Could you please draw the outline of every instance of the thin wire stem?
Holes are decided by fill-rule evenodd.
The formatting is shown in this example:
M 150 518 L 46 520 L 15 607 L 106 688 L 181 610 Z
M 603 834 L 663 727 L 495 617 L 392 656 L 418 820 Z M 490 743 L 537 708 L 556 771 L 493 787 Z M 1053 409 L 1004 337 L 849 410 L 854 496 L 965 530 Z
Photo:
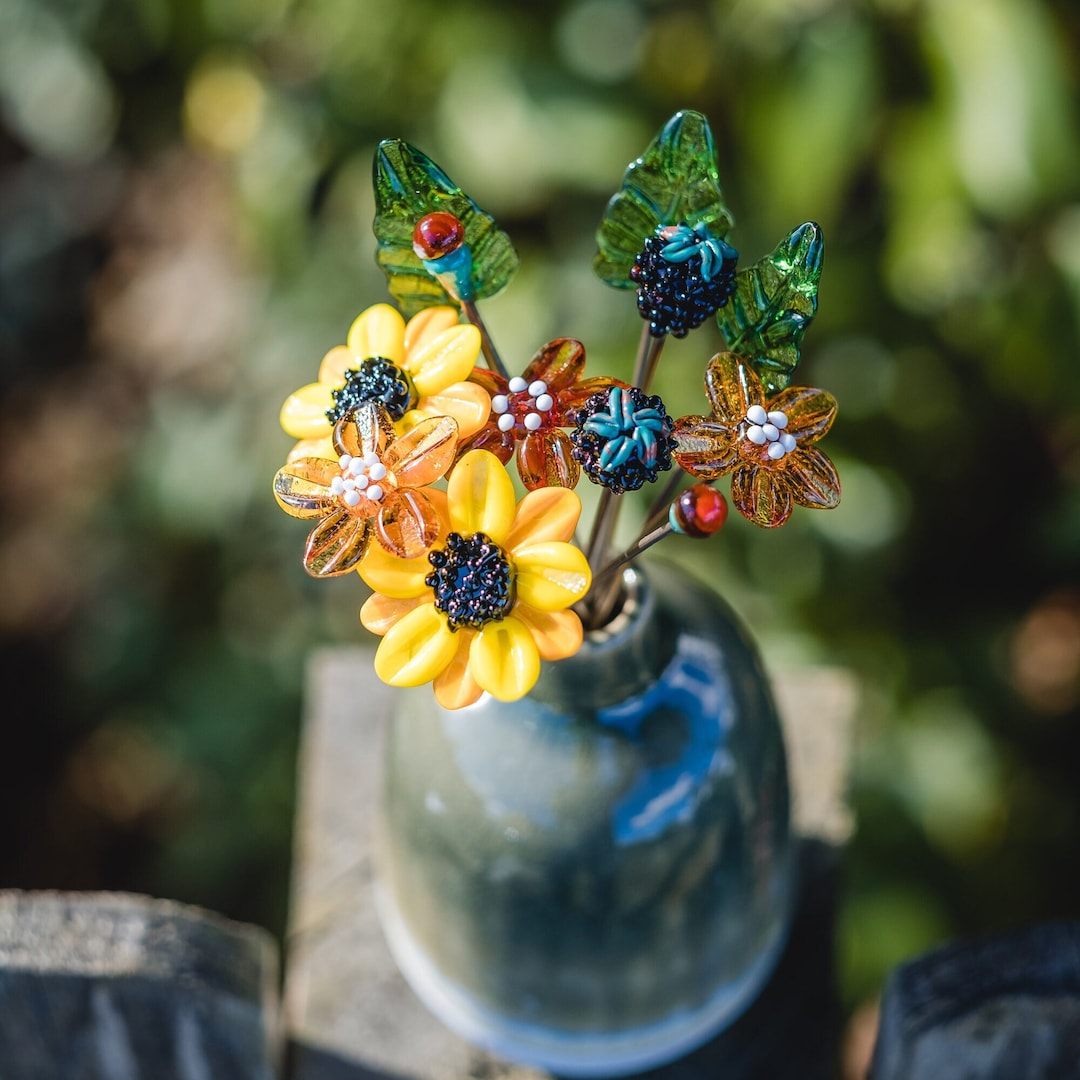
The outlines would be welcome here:
M 509 375 L 496 349 L 486 326 L 475 304 L 471 301 L 461 300 L 460 306 L 468 321 L 478 329 L 481 335 L 481 348 L 489 368 L 508 380 Z
M 644 551 L 669 535 L 674 531 L 670 523 L 666 523 L 642 536 L 629 547 L 609 561 L 594 575 L 592 588 L 594 595 L 593 602 L 589 609 L 589 627 L 598 627 L 604 625 L 608 620 L 618 599 L 621 586 L 621 578 L 615 573 Z
M 643 392 L 647 393 L 657 366 L 661 352 L 666 341 L 666 336 L 655 337 L 650 334 L 647 322 L 643 328 L 635 361 L 634 371 L 631 385 L 640 388 Z

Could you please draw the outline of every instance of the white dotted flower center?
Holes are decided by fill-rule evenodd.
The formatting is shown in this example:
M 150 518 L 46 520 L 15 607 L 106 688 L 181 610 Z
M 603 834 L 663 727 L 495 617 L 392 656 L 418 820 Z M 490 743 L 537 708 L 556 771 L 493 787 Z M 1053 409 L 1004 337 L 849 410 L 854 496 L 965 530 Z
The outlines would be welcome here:
M 370 500 L 377 502 L 383 499 L 386 493 L 385 486 L 380 483 L 387 476 L 387 470 L 376 453 L 372 452 L 362 457 L 343 454 L 339 459 L 341 475 L 333 479 L 330 486 L 332 494 L 340 496 L 346 505 L 352 507 L 358 504 L 362 494 Z
M 522 376 L 517 376 L 509 380 L 508 388 L 511 395 L 528 394 L 528 400 L 520 403 L 526 410 L 521 421 L 529 432 L 539 430 L 543 423 L 543 414 L 548 412 L 554 407 L 554 400 L 548 389 L 545 380 L 536 380 L 529 384 Z M 501 431 L 507 432 L 514 428 L 516 420 L 511 410 L 510 395 L 500 394 L 492 397 L 491 409 L 498 416 L 497 425 Z
M 748 409 L 745 419 L 747 426 L 744 437 L 757 446 L 767 447 L 767 456 L 774 461 L 779 461 L 796 448 L 797 442 L 794 436 L 787 432 L 788 418 L 784 412 L 777 410 L 768 412 L 760 405 L 753 405 Z

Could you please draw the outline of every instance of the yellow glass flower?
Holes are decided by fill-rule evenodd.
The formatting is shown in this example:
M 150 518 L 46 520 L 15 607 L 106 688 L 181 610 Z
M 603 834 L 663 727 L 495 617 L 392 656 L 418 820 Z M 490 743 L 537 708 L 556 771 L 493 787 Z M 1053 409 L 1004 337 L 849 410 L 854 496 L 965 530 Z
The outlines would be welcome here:
M 445 305 L 426 308 L 406 323 L 398 311 L 386 304 L 377 304 L 364 311 L 352 324 L 345 345 L 332 348 L 322 360 L 317 382 L 307 384 L 288 396 L 280 412 L 280 423 L 286 432 L 301 441 L 288 456 L 290 460 L 303 456 L 336 457 L 330 438 L 334 422 L 368 400 L 387 409 L 399 432 L 404 433 L 426 418 L 450 415 L 456 422 L 462 439 L 480 430 L 487 421 L 491 399 L 479 385 L 468 381 L 480 353 L 481 337 L 475 326 L 458 324 L 458 310 Z
M 451 472 L 448 485 L 449 531 L 425 558 L 399 559 L 374 546 L 357 570 L 374 592 L 360 612 L 362 625 L 383 637 L 375 656 L 375 670 L 382 680 L 394 686 L 416 686 L 432 680 L 437 700 L 448 710 L 473 704 L 485 691 L 504 701 L 518 700 L 530 691 L 539 676 L 541 659 L 556 660 L 575 654 L 582 642 L 582 624 L 570 607 L 586 595 L 592 580 L 586 556 L 570 543 L 582 508 L 577 494 L 565 488 L 542 488 L 529 492 L 516 504 L 511 478 L 502 463 L 490 451 L 474 450 L 465 455 Z
M 385 411 L 368 403 L 337 422 L 331 435 L 337 461 L 314 455 L 289 461 L 275 476 L 273 488 L 278 504 L 293 517 L 319 520 L 307 539 L 303 566 L 314 577 L 338 576 L 354 569 L 372 545 L 404 560 L 422 556 L 445 530 L 445 494 L 429 486 L 446 474 L 455 454 L 457 429 L 453 418 L 442 416 L 423 420 L 402 437 L 396 439 Z

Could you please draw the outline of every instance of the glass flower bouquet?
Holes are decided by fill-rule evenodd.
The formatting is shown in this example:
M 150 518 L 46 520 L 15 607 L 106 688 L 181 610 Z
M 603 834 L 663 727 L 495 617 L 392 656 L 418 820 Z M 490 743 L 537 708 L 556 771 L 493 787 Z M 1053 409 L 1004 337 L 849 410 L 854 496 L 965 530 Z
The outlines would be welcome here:
M 713 484 L 730 475 L 730 501 L 746 519 L 767 529 L 784 525 L 795 506 L 830 509 L 841 497 L 836 471 L 817 445 L 833 421 L 837 403 L 823 390 L 788 386 L 815 306 L 824 245 L 817 225 L 804 223 L 752 267 L 738 268 L 709 125 L 688 110 L 673 117 L 628 171 L 600 221 L 595 270 L 608 285 L 634 291 L 644 324 L 631 382 L 585 371 L 585 346 L 569 337 L 548 341 L 525 364 L 504 365 L 476 306 L 508 283 L 518 261 L 508 236 L 422 152 L 397 139 L 381 143 L 374 163 L 378 257 L 398 307 L 378 303 L 362 313 L 310 382 L 288 397 L 280 416 L 297 442 L 274 480 L 275 497 L 288 514 L 313 520 L 303 565 L 318 578 L 358 573 L 372 591 L 359 618 L 381 640 L 373 662 L 378 677 L 396 687 L 434 687 L 398 693 L 388 735 L 381 825 L 380 916 L 398 966 L 431 1010 L 466 1038 L 508 1057 L 574 1076 L 637 1071 L 684 1053 L 730 1022 L 762 986 L 785 940 L 794 887 L 784 746 L 769 687 L 751 640 L 719 598 L 663 566 L 628 563 L 670 533 L 704 539 L 723 527 L 728 503 Z M 705 365 L 701 413 L 673 418 L 650 387 L 666 338 L 684 336 L 714 315 L 728 346 Z M 611 550 L 620 496 L 647 485 L 658 487 L 638 539 L 622 552 Z M 577 540 L 582 477 L 602 488 L 588 534 Z
M 726 239 L 733 222 L 721 195 L 712 136 L 704 116 L 688 111 L 673 116 L 640 159 L 630 165 L 599 226 L 595 272 L 610 286 L 634 290 L 645 323 L 632 385 L 603 375 L 585 376 L 585 348 L 569 337 L 548 342 L 512 377 L 491 340 L 475 303 L 501 290 L 516 269 L 517 258 L 508 236 L 423 153 L 398 139 L 381 143 L 375 163 L 377 257 L 401 310 L 379 303 L 357 317 L 345 341 L 324 356 L 316 380 L 291 394 L 280 411 L 283 429 L 299 440 L 273 481 L 278 504 L 292 516 L 316 520 L 303 554 L 306 570 L 319 578 L 357 573 L 374 591 L 360 613 L 364 627 L 383 637 L 374 662 L 379 677 L 396 687 L 432 683 L 439 703 L 453 710 L 473 703 L 486 691 L 501 700 L 519 699 L 535 685 L 542 660 L 563 659 L 579 650 L 585 628 L 601 627 L 618 609 L 620 567 L 671 532 L 702 539 L 723 526 L 727 502 L 710 485 L 730 474 L 731 501 L 744 517 L 762 527 L 782 526 L 795 506 L 834 508 L 841 497 L 836 471 L 817 445 L 833 421 L 837 403 L 823 390 L 789 387 L 803 335 L 815 312 L 824 241 L 815 223 L 802 224 L 756 265 L 737 271 L 737 252 Z M 649 388 L 667 335 L 682 337 L 714 314 L 730 350 L 711 357 L 704 372 L 708 412 L 673 418 Z M 609 550 L 621 493 L 655 483 L 676 464 L 679 471 L 659 492 L 637 543 L 618 555 Z M 581 504 L 573 490 L 583 475 L 604 488 L 588 541 L 574 546 Z M 515 501 L 510 461 L 527 493 Z

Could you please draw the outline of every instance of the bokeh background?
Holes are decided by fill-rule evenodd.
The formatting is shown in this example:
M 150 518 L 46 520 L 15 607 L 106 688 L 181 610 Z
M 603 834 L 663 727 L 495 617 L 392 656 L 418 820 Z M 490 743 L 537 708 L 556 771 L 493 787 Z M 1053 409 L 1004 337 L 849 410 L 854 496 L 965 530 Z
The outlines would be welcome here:
M 595 224 L 626 167 L 674 110 L 695 107 L 711 119 L 739 251 L 753 262 L 802 220 L 818 220 L 827 239 L 818 318 L 806 338 L 798 382 L 830 388 L 842 409 L 826 446 L 842 472 L 844 503 L 835 513 L 800 513 L 774 534 L 735 520 L 707 547 L 673 540 L 665 553 L 708 573 L 753 628 L 773 669 L 816 662 L 853 669 L 862 685 L 854 795 L 859 824 L 847 860 L 837 948 L 842 991 L 856 1033 L 872 1026 L 872 1003 L 890 966 L 950 937 L 1080 914 L 1080 879 L 1070 873 L 1080 841 L 1080 332 L 1080 8 L 1071 0 L 540 0 L 526 7 L 479 0 L 0 0 L 0 660 L 5 699 L 0 781 L 0 885 L 132 889 L 194 902 L 284 931 L 304 657 L 319 644 L 359 641 L 360 582 L 311 582 L 299 566 L 305 527 L 274 507 L 269 482 L 289 446 L 276 412 L 363 307 L 388 297 L 373 258 L 371 156 L 379 138 L 401 136 L 425 150 L 511 233 L 523 261 L 517 279 L 483 311 L 511 368 L 554 335 L 584 340 L 591 372 L 628 373 L 640 326 L 631 295 L 606 288 L 590 272 Z M 703 365 L 720 341 L 709 327 L 668 349 L 656 384 L 674 414 L 699 410 Z

